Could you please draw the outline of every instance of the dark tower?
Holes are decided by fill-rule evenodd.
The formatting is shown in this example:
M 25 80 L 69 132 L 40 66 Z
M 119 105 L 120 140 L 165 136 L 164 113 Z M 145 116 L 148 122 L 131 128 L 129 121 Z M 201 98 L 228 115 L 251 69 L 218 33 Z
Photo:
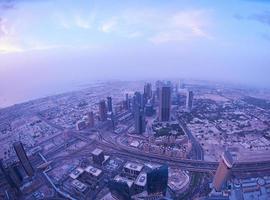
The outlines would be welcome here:
M 159 121 L 169 121 L 170 119 L 171 100 L 171 87 L 167 86 L 162 86 L 160 89 L 160 94 L 159 111 Z
M 15 142 L 13 145 L 13 146 L 18 157 L 27 175 L 30 177 L 34 176 L 34 170 L 27 156 L 23 146 L 21 142 Z

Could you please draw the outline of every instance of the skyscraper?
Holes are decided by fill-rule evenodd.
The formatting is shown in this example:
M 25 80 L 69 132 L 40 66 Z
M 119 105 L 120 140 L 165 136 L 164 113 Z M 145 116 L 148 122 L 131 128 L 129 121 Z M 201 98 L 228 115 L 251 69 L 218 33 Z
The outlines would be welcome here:
M 20 186 L 22 181 L 21 176 L 17 176 L 17 173 L 9 166 L 8 169 L 5 168 L 2 159 L 0 159 L 0 169 L 4 176 L 8 184 L 9 184 L 11 188 L 14 188 L 16 192 L 19 192 L 20 190 Z M 14 176 L 15 174 L 16 176 Z
M 112 112 L 113 108 L 112 107 L 112 97 L 107 97 L 107 103 L 108 111 L 111 112 Z
M 143 106 L 143 97 L 141 93 L 140 92 L 136 92 L 134 93 L 135 99 L 135 104 L 136 104 L 140 107 L 142 108 Z
M 99 108 L 100 120 L 102 121 L 106 121 L 107 119 L 107 112 L 105 100 L 101 100 L 99 103 Z
M 168 182 L 168 167 L 167 165 L 163 165 L 163 166 L 154 169 L 147 173 L 147 190 L 148 194 L 156 194 L 154 195 L 161 194 L 166 195 L 167 186 Z
M 169 121 L 170 119 L 171 100 L 171 87 L 169 86 L 162 86 L 160 89 L 160 94 L 159 111 L 159 121 Z
M 160 91 L 162 84 L 162 82 L 160 81 L 156 81 L 155 85 L 156 89 L 156 93 L 158 101 L 160 98 Z
M 93 111 L 90 111 L 88 114 L 88 121 L 89 119 L 88 124 L 91 129 L 92 128 L 93 128 L 95 124 L 94 115 Z
M 21 186 L 23 179 L 23 177 L 20 172 L 17 166 L 9 166 L 8 171 L 10 177 L 16 185 L 17 189 L 18 188 Z
M 134 115 L 135 125 L 135 133 L 137 134 L 141 134 L 145 132 L 145 118 L 143 110 L 137 105 L 135 111 Z
M 231 173 L 231 170 L 233 166 L 233 159 L 229 151 L 225 151 L 223 154 L 216 172 L 214 178 L 213 185 L 216 191 L 220 192 L 222 188 L 224 183 L 227 181 Z
M 191 111 L 193 103 L 193 97 L 194 95 L 192 91 L 187 91 L 186 104 L 186 110 L 187 108 L 190 112 Z
M 144 86 L 144 95 L 146 99 L 146 100 L 151 98 L 152 96 L 152 87 L 151 83 L 146 83 Z
M 126 105 L 126 109 L 130 109 L 130 102 L 128 93 L 126 93 L 125 98 L 126 96 L 125 101 Z
M 27 156 L 23 146 L 21 142 L 15 142 L 13 145 L 13 146 L 18 157 L 26 173 L 29 177 L 32 177 L 34 174 L 34 170 Z

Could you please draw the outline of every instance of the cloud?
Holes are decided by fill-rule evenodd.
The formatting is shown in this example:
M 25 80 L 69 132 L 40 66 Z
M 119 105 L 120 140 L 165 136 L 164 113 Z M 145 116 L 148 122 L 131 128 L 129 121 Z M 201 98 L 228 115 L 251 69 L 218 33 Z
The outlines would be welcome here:
M 233 17 L 238 20 L 247 20 L 256 21 L 263 24 L 270 26 L 270 11 L 263 11 L 265 12 L 258 13 L 254 13 L 247 16 L 244 16 L 239 14 L 235 14 Z
M 160 10 L 145 9 L 138 11 L 133 11 L 129 10 L 112 17 L 101 24 L 99 30 L 104 33 L 111 33 L 113 32 L 118 35 L 129 38 L 135 38 L 144 36 L 146 40 L 156 44 L 164 43 L 174 41 L 182 41 L 191 39 L 196 38 L 211 38 L 210 34 L 207 31 L 208 26 L 210 25 L 209 21 L 208 11 L 195 9 L 191 10 L 179 11 L 172 14 L 160 11 Z
M 127 34 L 127 37 L 130 38 L 137 38 L 143 36 L 143 33 L 138 31 L 134 31 L 136 32 L 131 32 Z
M 118 19 L 114 17 L 110 19 L 111 20 L 106 21 L 101 25 L 100 30 L 105 33 L 109 33 L 114 31 L 115 30 L 118 23 L 117 20 Z
M 89 29 L 91 26 L 91 22 L 89 20 L 85 19 L 80 16 L 76 16 L 75 19 L 75 25 L 80 28 L 85 29 Z
M 270 11 L 263 11 L 265 12 L 253 14 L 247 17 L 247 19 L 256 21 L 266 25 L 270 26 Z
M 211 37 L 207 32 L 206 30 L 209 25 L 208 19 L 207 19 L 206 15 L 206 11 L 198 10 L 192 10 L 190 11 L 182 11 L 174 14 L 165 19 L 168 19 L 164 21 L 163 22 L 164 31 L 163 29 L 149 39 L 152 42 L 157 44 L 174 41 L 182 41 L 187 40 L 198 37 L 199 38 L 211 38 Z
M 57 24 L 61 27 L 65 29 L 73 29 L 75 28 L 84 29 L 86 30 L 92 28 L 94 22 L 96 18 L 96 12 L 93 10 L 89 12 L 85 13 L 80 12 L 76 9 L 66 13 L 64 12 L 58 12 L 54 14 L 54 18 Z

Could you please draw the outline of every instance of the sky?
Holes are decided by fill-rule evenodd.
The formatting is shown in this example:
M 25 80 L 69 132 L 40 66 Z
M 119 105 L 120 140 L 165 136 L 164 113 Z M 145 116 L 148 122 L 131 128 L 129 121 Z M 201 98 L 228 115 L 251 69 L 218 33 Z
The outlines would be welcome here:
M 132 80 L 178 78 L 190 78 L 204 80 L 225 81 L 263 87 L 270 87 L 270 0 L 264 0 L 142 0 L 136 1 L 120 0 L 0 0 L 0 107 L 76 88 L 78 85 L 98 80 Z

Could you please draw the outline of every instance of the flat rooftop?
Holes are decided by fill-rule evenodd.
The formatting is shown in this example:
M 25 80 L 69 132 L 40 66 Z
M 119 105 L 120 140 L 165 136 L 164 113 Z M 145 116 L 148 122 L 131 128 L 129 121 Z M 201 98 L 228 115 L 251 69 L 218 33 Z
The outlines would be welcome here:
M 145 172 L 141 172 L 143 173 L 140 173 L 135 181 L 135 184 L 143 187 L 146 185 L 147 179 L 147 174 Z
M 87 172 L 91 174 L 92 174 L 92 175 L 97 177 L 98 176 L 102 173 L 102 170 L 99 169 L 92 166 L 88 166 L 85 170 Z
M 87 188 L 87 186 L 83 183 L 78 180 L 77 181 L 76 179 L 72 181 L 71 184 L 71 185 L 77 189 L 82 192 L 86 190 Z
M 75 179 L 79 177 L 84 171 L 82 168 L 79 167 L 77 168 L 71 172 L 69 176 L 73 179 Z
M 143 165 L 135 163 L 129 162 L 127 162 L 124 167 L 125 168 L 136 171 L 140 171 L 139 172 L 142 170 L 143 166 Z
M 103 154 L 103 150 L 97 148 L 93 150 L 92 153 L 93 155 L 97 155 L 97 156 L 101 154 L 102 152 Z

